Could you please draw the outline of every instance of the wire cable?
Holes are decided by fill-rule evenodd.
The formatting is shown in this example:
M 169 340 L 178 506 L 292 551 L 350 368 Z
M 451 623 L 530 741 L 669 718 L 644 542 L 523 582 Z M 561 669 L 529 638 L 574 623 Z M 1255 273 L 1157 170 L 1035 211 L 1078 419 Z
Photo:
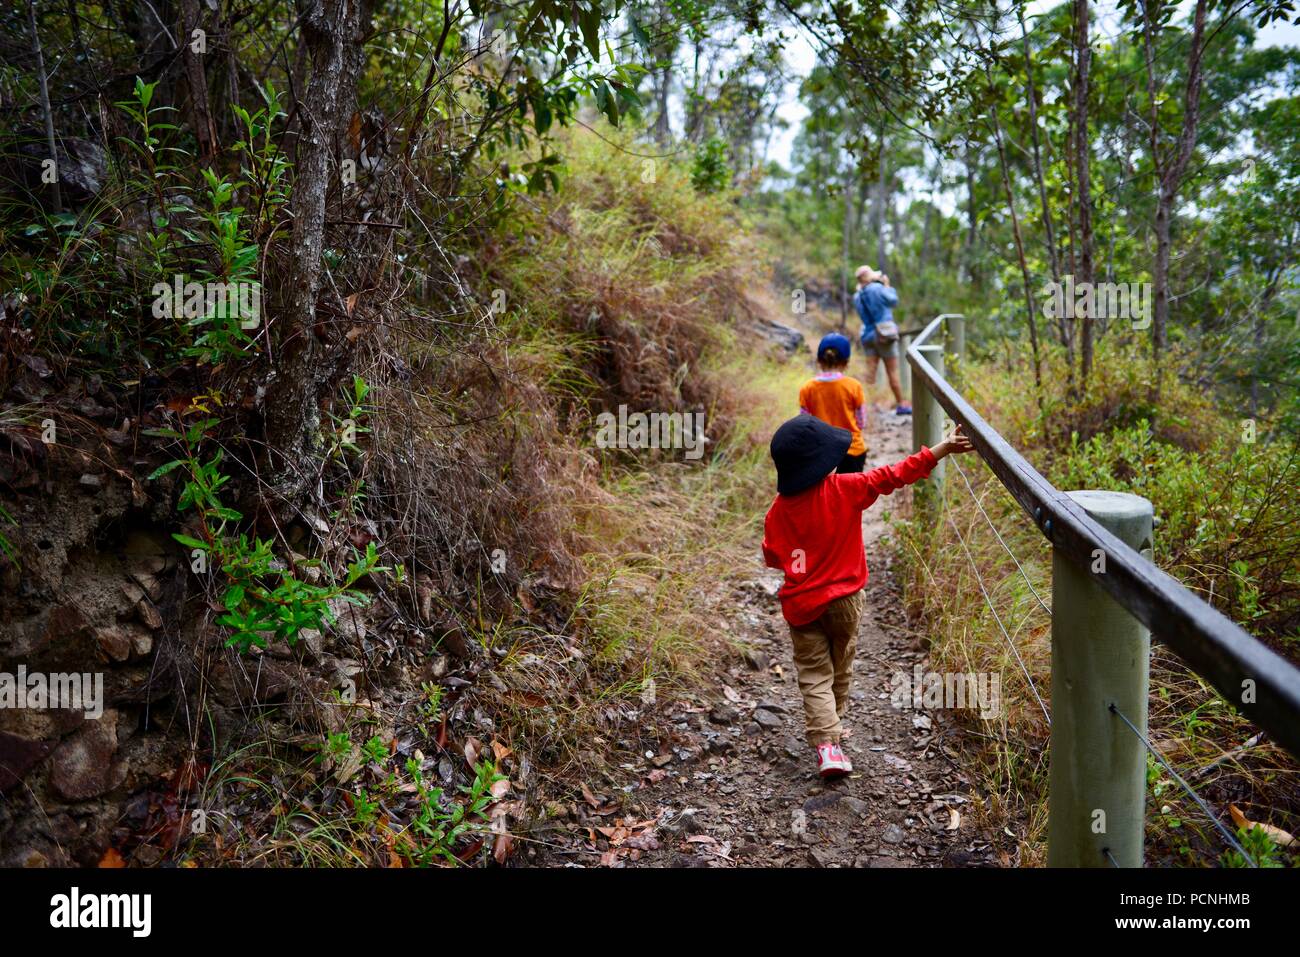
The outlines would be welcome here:
M 969 561 L 986 604 L 992 613 L 996 623 L 1019 666 L 1050 727 L 1051 721 L 1049 712 L 1026 666 L 992 602 L 978 568 L 960 530 L 949 515 L 947 519 L 957 536 Z
M 1230 844 L 1253 867 L 1258 867 L 1257 863 L 1246 851 L 1231 832 L 1188 783 L 1179 775 L 1155 748 L 1144 734 L 1119 710 L 1115 704 L 1111 703 L 1108 710 L 1117 715 L 1138 738 L 1155 758 L 1184 789 Z
M 1022 565 L 1005 541 L 978 499 L 970 482 L 960 464 L 954 460 L 952 463 L 963 480 L 971 496 L 972 500 L 980 512 L 1007 554 L 1015 564 L 1034 597 L 1050 617 L 1053 611 L 1040 596 Z

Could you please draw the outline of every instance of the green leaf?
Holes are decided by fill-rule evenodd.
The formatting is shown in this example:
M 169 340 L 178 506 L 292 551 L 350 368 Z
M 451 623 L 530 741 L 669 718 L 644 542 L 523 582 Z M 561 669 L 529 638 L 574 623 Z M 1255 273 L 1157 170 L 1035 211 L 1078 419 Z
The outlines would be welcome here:
M 224 596 L 223 603 L 227 609 L 233 611 L 237 609 L 244 600 L 245 590 L 242 585 L 236 584 L 231 586 Z
M 579 13 L 578 17 L 580 29 L 583 34 L 587 49 L 593 60 L 598 62 L 600 58 L 599 29 L 601 22 L 601 11 L 598 5 L 594 4 Z
M 649 55 L 651 51 L 651 40 L 644 28 L 639 19 L 634 13 L 629 16 L 630 26 L 634 39 L 644 52 Z
M 543 135 L 548 131 L 552 124 L 553 116 L 551 110 L 546 104 L 544 99 L 540 98 L 533 103 L 534 123 L 534 128 L 539 135 Z
M 185 460 L 174 460 L 161 466 L 155 470 L 147 477 L 146 481 L 153 481 L 165 475 L 179 467 L 186 464 Z

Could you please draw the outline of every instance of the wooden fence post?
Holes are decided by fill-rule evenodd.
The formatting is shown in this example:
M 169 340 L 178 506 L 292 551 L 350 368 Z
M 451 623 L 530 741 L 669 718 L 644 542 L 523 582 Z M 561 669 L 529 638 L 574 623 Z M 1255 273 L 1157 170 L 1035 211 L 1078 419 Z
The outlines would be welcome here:
M 966 330 L 965 317 L 960 314 L 950 314 L 945 317 L 947 354 L 957 359 L 954 368 L 959 368 L 965 357 Z
M 913 404 L 912 427 L 913 452 L 919 451 L 923 445 L 932 448 L 943 440 L 945 412 L 932 392 L 921 377 L 917 376 L 912 379 Z M 935 499 L 942 485 L 944 473 L 944 464 L 941 460 L 929 477 L 915 486 L 914 500 L 920 508 L 923 501 Z M 942 378 L 944 371 L 944 347 L 938 343 L 928 343 L 916 348 Z
M 1106 574 L 1107 555 L 1098 547 L 1088 568 L 1080 569 L 1054 550 L 1052 567 L 1051 706 L 1048 848 L 1049 867 L 1141 867 L 1143 863 L 1144 801 L 1146 785 L 1146 751 L 1142 742 L 1110 709 L 1112 704 L 1146 735 L 1149 674 L 1149 630 L 1105 592 L 1095 580 Z M 1137 495 L 1106 491 L 1075 491 L 1067 494 L 1099 524 L 1132 548 L 1150 555 L 1153 519 L 1152 503 Z

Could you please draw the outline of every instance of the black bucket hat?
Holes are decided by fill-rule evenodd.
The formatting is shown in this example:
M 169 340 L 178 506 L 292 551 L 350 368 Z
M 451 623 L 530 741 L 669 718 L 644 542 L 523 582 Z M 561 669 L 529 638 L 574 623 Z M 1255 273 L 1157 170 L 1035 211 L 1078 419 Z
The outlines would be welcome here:
M 836 469 L 853 441 L 851 431 L 832 426 L 806 412 L 788 420 L 778 428 L 771 441 L 770 451 L 778 473 L 777 489 L 780 495 L 793 495 L 812 487 Z

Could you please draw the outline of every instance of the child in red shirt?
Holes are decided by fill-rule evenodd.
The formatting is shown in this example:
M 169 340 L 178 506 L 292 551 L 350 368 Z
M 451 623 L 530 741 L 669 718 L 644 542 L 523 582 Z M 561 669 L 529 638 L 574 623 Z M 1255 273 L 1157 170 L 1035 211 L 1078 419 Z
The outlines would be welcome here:
M 959 427 L 933 449 L 925 448 L 898 463 L 861 473 L 833 474 L 853 439 L 849 430 L 836 428 L 808 414 L 784 422 L 772 439 L 771 451 L 778 473 L 778 495 L 766 515 L 763 548 L 766 565 L 784 570 L 785 581 L 779 593 L 783 614 L 790 626 L 799 684 L 804 701 L 808 741 L 817 751 L 820 775 L 825 778 L 847 775 L 853 767 L 841 750 L 842 717 L 846 711 L 857 629 L 868 575 L 862 538 L 861 513 L 880 496 L 927 477 L 940 459 L 949 454 L 972 451 L 972 446 Z

